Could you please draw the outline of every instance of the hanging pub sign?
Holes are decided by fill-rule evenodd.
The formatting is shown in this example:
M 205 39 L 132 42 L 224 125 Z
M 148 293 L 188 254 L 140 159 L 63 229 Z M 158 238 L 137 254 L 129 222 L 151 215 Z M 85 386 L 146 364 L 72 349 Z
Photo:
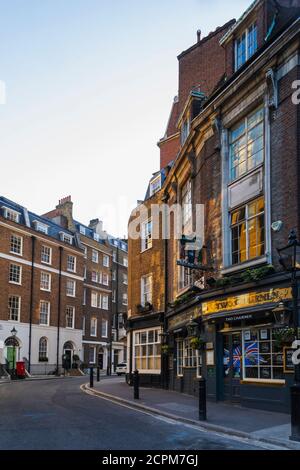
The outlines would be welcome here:
M 203 247 L 200 248 L 199 242 L 198 242 L 196 237 L 192 238 L 188 238 L 187 236 L 183 235 L 180 241 L 180 259 L 176 261 L 178 266 L 182 266 L 190 269 L 206 271 L 211 271 L 213 268 L 206 266 L 203 265 Z
M 273 289 L 273 288 L 267 291 L 257 292 L 251 292 L 244 294 L 236 296 L 229 297 L 218 300 L 210 301 L 202 303 L 202 314 L 205 315 L 215 314 L 217 313 L 241 309 L 249 307 L 253 307 L 257 305 L 262 305 L 270 303 L 277 303 L 283 300 L 288 300 L 292 299 L 292 288 L 281 288 Z

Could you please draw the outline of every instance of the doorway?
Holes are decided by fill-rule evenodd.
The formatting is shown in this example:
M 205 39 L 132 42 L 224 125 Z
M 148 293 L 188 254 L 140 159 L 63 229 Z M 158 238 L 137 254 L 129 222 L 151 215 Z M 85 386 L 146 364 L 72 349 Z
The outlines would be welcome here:
M 236 332 L 223 335 L 223 391 L 224 401 L 228 401 L 234 403 L 240 403 L 240 383 L 242 376 L 242 367 L 243 363 L 242 358 L 242 336 L 241 332 Z
M 72 368 L 73 358 L 74 351 L 74 347 L 73 343 L 69 341 L 64 344 L 64 369 L 69 370 Z
M 20 345 L 18 340 L 14 337 L 9 337 L 11 338 L 7 338 L 4 344 L 6 348 L 6 367 L 8 371 L 13 371 L 16 367 L 17 360 L 18 362 Z

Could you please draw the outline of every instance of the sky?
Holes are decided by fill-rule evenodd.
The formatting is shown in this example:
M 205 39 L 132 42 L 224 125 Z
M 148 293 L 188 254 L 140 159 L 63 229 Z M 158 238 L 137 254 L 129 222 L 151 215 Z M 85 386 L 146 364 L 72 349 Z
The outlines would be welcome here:
M 60 198 L 71 195 L 74 205 L 74 217 L 84 224 L 97 217 L 104 221 L 104 228 L 113 235 L 122 237 L 126 234 L 129 215 L 139 199 L 143 199 L 151 175 L 159 169 L 159 150 L 156 143 L 164 134 L 172 103 L 178 89 L 178 54 L 196 42 L 196 30 L 201 29 L 203 37 L 232 18 L 238 18 L 250 4 L 251 0 L 125 0 L 0 0 L 0 81 L 5 84 L 5 103 L 0 105 L 0 194 L 26 207 L 37 214 L 42 214 L 54 208 Z

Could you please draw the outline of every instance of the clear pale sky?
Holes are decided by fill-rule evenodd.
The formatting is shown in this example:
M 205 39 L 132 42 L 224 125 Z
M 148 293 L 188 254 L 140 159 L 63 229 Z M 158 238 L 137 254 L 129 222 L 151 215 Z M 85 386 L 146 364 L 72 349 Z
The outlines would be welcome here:
M 232 18 L 238 18 L 249 5 L 252 0 L 147 0 L 0 0 L 0 79 L 6 83 L 6 105 L 0 105 L 0 156 L 1 194 L 39 214 L 54 208 L 59 198 L 70 194 L 74 203 L 74 216 L 86 225 L 94 217 L 104 218 L 104 228 L 114 235 L 123 236 L 126 232 L 129 213 L 139 199 L 143 199 L 149 178 L 159 167 L 159 151 L 156 143 L 164 133 L 172 101 L 177 92 L 178 54 L 196 42 L 197 28 L 205 35 Z

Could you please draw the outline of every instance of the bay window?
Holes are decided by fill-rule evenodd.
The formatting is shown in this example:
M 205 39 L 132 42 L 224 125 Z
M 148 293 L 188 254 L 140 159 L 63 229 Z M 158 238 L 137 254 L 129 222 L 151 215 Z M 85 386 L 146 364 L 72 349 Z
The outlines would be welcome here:
M 147 330 L 142 330 L 138 332 L 135 332 L 134 339 L 134 360 L 135 368 L 140 371 L 154 371 L 157 373 L 159 373 L 161 369 L 161 357 L 160 330 L 159 328 L 155 329 Z

